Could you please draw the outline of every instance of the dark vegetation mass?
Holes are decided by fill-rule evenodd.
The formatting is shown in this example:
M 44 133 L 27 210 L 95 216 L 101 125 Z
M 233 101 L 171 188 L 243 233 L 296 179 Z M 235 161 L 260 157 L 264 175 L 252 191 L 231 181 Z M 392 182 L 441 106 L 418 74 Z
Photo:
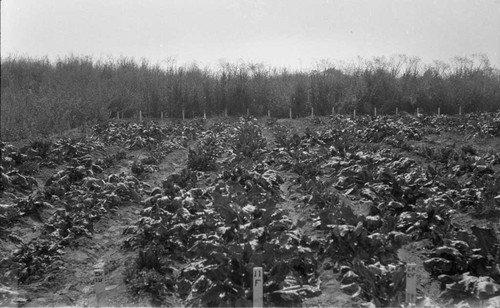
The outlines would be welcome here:
M 3 140 L 24 138 L 37 134 L 47 134 L 77 127 L 90 122 L 100 122 L 111 117 L 137 118 L 140 110 L 144 117 L 159 119 L 163 116 L 173 118 L 211 116 L 222 114 L 264 116 L 270 112 L 273 117 L 289 117 L 290 109 L 294 117 L 309 116 L 313 107 L 315 115 L 329 115 L 334 107 L 336 113 L 372 114 L 376 107 L 379 114 L 394 114 L 396 109 L 412 113 L 418 108 L 425 113 L 437 113 L 438 106 L 442 114 L 454 114 L 497 110 L 500 105 L 500 75 L 498 70 L 492 67 L 485 56 L 476 55 L 468 57 L 457 57 L 450 63 L 436 61 L 431 65 L 422 64 L 419 59 L 404 56 L 384 57 L 349 65 L 334 65 L 327 62 L 318 63 L 316 70 L 303 72 L 272 68 L 259 64 L 236 64 L 222 63 L 218 69 L 203 69 L 195 65 L 179 66 L 172 61 L 162 66 L 126 59 L 103 61 L 96 61 L 86 57 L 71 57 L 51 62 L 47 59 L 12 57 L 2 59 L 1 74 L 1 131 Z
M 264 303 L 269 306 L 308 306 L 307 300 L 325 294 L 324 285 L 336 283 L 340 292 L 350 298 L 349 306 L 395 307 L 402 304 L 405 290 L 405 269 L 408 262 L 400 251 L 411 251 L 420 269 L 421 282 L 418 287 L 418 303 L 429 301 L 427 307 L 445 306 L 456 307 L 487 305 L 500 297 L 500 244 L 498 230 L 500 211 L 500 153 L 467 143 L 449 144 L 434 142 L 436 136 L 451 134 L 482 143 L 500 137 L 500 116 L 498 112 L 466 115 L 461 117 L 408 115 L 352 118 L 342 115 L 296 121 L 270 119 L 262 122 L 250 117 L 236 119 L 230 118 L 209 122 L 199 119 L 169 123 L 113 121 L 93 126 L 91 133 L 83 138 L 36 141 L 21 149 L 2 143 L 2 183 L 5 193 L 23 195 L 17 202 L 3 205 L 0 217 L 0 241 L 16 241 L 18 248 L 2 257 L 0 267 L 4 272 L 0 282 L 9 285 L 15 283 L 21 288 L 35 285 L 43 290 L 54 283 L 45 277 L 64 272 L 65 254 L 77 249 L 81 238 L 96 239 L 95 224 L 128 206 L 139 206 L 136 220 L 123 230 L 123 249 L 135 252 L 134 262 L 128 264 L 123 276 L 132 296 L 150 295 L 152 305 L 165 305 L 172 296 L 188 307 L 252 306 L 252 267 L 264 267 Z M 185 164 L 164 178 L 160 186 L 151 185 L 150 177 L 160 169 L 160 161 L 177 149 L 189 150 Z M 11 228 L 27 217 L 40 216 L 48 209 L 53 209 L 51 215 L 42 220 L 40 236 L 26 240 L 15 235 Z M 144 154 L 131 165 L 131 173 L 112 171 L 134 149 Z M 35 176 L 43 168 L 55 169 L 45 183 L 37 183 Z M 96 159 L 93 155 L 112 145 L 122 150 Z M 429 282 L 438 283 L 439 294 L 428 294 Z M 473 218 L 476 224 L 459 222 L 462 214 Z M 292 123 L 302 123 L 295 132 Z M 334 306 L 336 302 L 327 302 L 325 306 Z

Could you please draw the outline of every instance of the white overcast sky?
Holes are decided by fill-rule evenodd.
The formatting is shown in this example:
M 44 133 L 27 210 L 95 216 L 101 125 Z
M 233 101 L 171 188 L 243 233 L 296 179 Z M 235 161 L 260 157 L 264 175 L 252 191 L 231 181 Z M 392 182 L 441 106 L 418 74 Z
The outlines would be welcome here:
M 358 56 L 368 59 L 377 56 L 389 56 L 397 54 L 420 57 L 426 64 L 436 60 L 448 61 L 454 57 L 480 53 L 486 54 L 494 66 L 500 69 L 500 0 L 268 0 L 46 0 L 1 0 L 1 56 L 16 55 L 37 57 L 46 56 L 52 59 L 69 55 L 89 55 L 96 59 L 118 58 L 122 56 L 147 59 L 156 64 L 172 56 L 180 64 L 196 62 L 202 65 L 216 65 L 222 59 L 231 62 L 243 61 L 260 62 L 280 67 L 309 68 L 323 58 L 338 61 L 355 61 Z

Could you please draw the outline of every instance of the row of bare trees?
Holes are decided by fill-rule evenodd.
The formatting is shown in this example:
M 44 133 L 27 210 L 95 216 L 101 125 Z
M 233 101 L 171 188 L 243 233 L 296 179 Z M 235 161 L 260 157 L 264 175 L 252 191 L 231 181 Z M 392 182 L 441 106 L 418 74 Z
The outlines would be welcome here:
M 442 113 L 457 113 L 459 108 L 466 112 L 497 110 L 500 106 L 500 72 L 492 66 L 485 55 L 473 55 L 466 57 L 457 57 L 449 63 L 437 61 L 430 65 L 422 63 L 419 58 L 403 56 L 381 57 L 345 65 L 340 65 L 325 61 L 318 63 L 315 69 L 307 72 L 273 68 L 262 64 L 222 63 L 215 69 L 201 68 L 196 65 L 180 66 L 170 59 L 165 65 L 152 65 L 146 61 L 139 62 L 126 58 L 104 61 L 95 61 L 87 57 L 71 57 L 53 62 L 46 59 L 17 58 L 13 57 L 3 59 L 1 68 L 2 136 L 22 137 L 33 132 L 50 132 L 75 127 L 89 121 L 101 121 L 119 114 L 128 117 L 137 116 L 139 109 L 147 117 L 160 118 L 161 113 L 166 117 L 193 117 L 206 115 L 242 115 L 248 112 L 257 116 L 267 115 L 269 111 L 275 117 L 288 117 L 290 108 L 295 116 L 306 116 L 314 108 L 315 115 L 326 115 L 331 113 L 333 107 L 339 113 L 371 113 L 375 107 L 381 113 L 393 113 L 396 108 L 401 111 L 413 112 L 418 108 L 424 112 L 435 112 L 439 106 Z

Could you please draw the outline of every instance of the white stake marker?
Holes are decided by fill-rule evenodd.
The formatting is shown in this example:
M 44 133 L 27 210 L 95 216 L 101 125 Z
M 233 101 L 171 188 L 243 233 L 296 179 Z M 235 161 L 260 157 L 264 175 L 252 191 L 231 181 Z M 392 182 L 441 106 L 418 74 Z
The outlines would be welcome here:
M 253 307 L 263 307 L 263 268 L 261 267 L 254 267 L 253 270 Z
M 407 264 L 406 275 L 406 283 L 405 302 L 408 304 L 415 304 L 416 302 L 417 280 L 417 268 L 416 264 L 411 263 L 413 264 Z
M 206 120 L 207 119 L 206 112 L 205 110 L 204 112 L 204 119 Z
M 142 122 L 142 111 L 139 111 L 139 122 Z
M 291 120 L 292 118 L 292 108 L 290 108 L 289 111 L 289 116 Z
M 95 270 L 94 271 L 94 281 L 95 285 L 94 288 L 96 296 L 96 303 L 97 307 L 102 307 L 106 306 L 105 285 L 105 279 L 104 264 L 99 264 Z

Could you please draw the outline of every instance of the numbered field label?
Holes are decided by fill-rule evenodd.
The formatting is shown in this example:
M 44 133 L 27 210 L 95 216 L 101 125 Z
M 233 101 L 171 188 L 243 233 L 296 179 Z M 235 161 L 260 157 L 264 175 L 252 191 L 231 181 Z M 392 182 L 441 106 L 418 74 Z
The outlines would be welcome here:
M 100 307 L 104 306 L 105 300 L 105 274 L 104 269 L 100 268 L 94 270 L 94 288 L 96 296 L 97 306 Z
M 254 267 L 253 270 L 253 307 L 263 307 L 263 268 L 261 267 Z
M 415 304 L 416 302 L 417 290 L 417 268 L 416 264 L 407 264 L 406 273 L 406 283 L 405 302 L 408 304 Z

